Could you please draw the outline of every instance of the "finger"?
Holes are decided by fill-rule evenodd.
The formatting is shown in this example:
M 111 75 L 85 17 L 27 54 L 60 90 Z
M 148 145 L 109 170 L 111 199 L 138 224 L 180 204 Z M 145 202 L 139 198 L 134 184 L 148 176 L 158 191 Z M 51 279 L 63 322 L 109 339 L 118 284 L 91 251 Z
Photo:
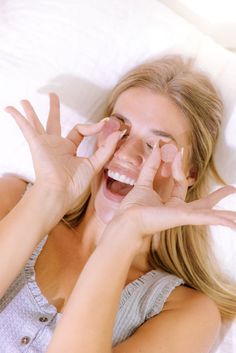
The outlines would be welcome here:
M 173 162 L 178 151 L 177 147 L 172 143 L 165 143 L 160 147 L 161 159 L 163 162 L 161 169 L 161 176 L 166 178 L 170 177 L 172 173 L 171 169 L 172 163 Z M 161 141 L 162 143 L 164 142 L 162 141 Z
M 212 215 L 214 215 L 227 218 L 229 220 L 236 221 L 236 213 L 235 211 L 219 210 L 209 210 L 205 209 L 205 212 L 211 212 Z
M 236 231 L 236 224 L 234 220 L 227 219 L 229 218 L 227 217 L 222 217 L 218 215 L 207 215 L 206 213 L 204 214 L 199 215 L 198 220 L 196 217 L 195 221 L 192 222 L 192 224 L 197 225 L 201 225 L 216 226 L 216 225 L 229 227 L 235 231 Z M 188 224 L 191 224 L 190 221 L 188 221 Z
M 153 186 L 153 182 L 156 174 L 161 162 L 161 158 L 160 149 L 158 145 L 156 145 L 153 149 L 151 153 L 145 162 L 136 182 L 135 185 L 147 186 L 152 188 Z
M 141 214 L 140 220 L 146 219 L 145 224 L 141 223 L 140 228 L 143 230 L 144 234 L 153 234 L 159 231 L 185 225 L 193 225 L 198 226 L 207 225 L 205 226 L 217 225 L 229 227 L 235 231 L 236 230 L 235 215 L 227 215 L 219 213 L 214 213 L 208 210 L 189 210 L 173 207 L 146 207 L 142 209 Z
M 172 173 L 171 164 L 172 163 L 163 163 L 162 167 L 161 168 L 161 176 L 166 178 L 170 177 Z
M 174 197 L 183 200 L 185 200 L 186 195 L 188 186 L 187 180 L 183 171 L 182 164 L 182 156 L 181 152 L 178 152 L 175 157 L 174 161 L 172 165 L 172 173 L 174 180 L 174 186 L 172 190 L 171 197 L 172 198 Z
M 218 225 L 225 226 L 230 228 L 234 231 L 236 231 L 236 223 L 233 221 L 222 219 L 222 221 L 218 223 Z
M 35 131 L 28 120 L 16 109 L 13 107 L 10 106 L 5 108 L 5 111 L 11 115 L 14 119 L 19 127 L 23 135 L 29 144 L 36 136 L 36 132 Z
M 213 210 L 205 209 L 194 209 L 186 212 L 185 217 L 185 225 L 189 224 L 196 225 L 222 225 L 232 227 L 236 227 L 236 212 L 234 211 Z
M 55 93 L 51 93 L 49 94 L 50 100 L 50 106 L 47 123 L 46 130 L 49 134 L 55 134 L 61 136 L 61 132 L 60 113 L 60 103 L 59 98 Z
M 95 124 L 78 124 L 73 127 L 67 135 L 67 139 L 71 140 L 74 144 L 78 147 L 80 143 L 85 136 L 89 136 L 94 135 L 100 132 L 102 129 L 105 123 L 109 118 L 104 118 L 99 122 Z
M 45 133 L 45 132 L 44 128 L 39 119 L 33 107 L 29 101 L 27 100 L 21 100 L 21 102 L 20 102 L 23 108 L 28 120 L 31 124 L 37 131 L 37 132 L 41 134 Z
M 125 134 L 126 130 L 122 131 L 116 131 L 109 135 L 105 141 L 103 145 L 101 145 L 89 159 L 90 162 L 95 173 L 95 174 L 99 172 L 108 161 L 114 153 L 116 149 L 117 145 L 117 144 L 124 134 Z
M 236 193 L 236 188 L 232 186 L 225 186 L 213 192 L 209 195 L 199 200 L 193 201 L 190 203 L 191 207 L 195 209 L 204 208 L 212 208 L 220 201 L 224 198 L 228 196 L 233 193 Z
M 113 132 L 119 130 L 123 130 L 126 128 L 125 124 L 121 124 L 123 123 L 116 118 L 114 117 L 108 117 L 110 118 L 106 118 L 102 120 L 106 122 L 105 123 L 103 126 L 100 136 L 101 136 L 100 138 L 104 141 L 107 137 L 109 135 Z

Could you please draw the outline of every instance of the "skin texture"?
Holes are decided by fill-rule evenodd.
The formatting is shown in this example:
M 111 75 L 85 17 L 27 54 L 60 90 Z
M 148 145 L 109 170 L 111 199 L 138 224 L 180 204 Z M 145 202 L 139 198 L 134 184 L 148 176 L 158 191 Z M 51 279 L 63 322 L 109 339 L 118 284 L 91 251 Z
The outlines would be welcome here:
M 156 143 L 161 145 L 169 143 L 175 145 L 179 151 L 183 148 L 188 149 L 189 147 L 188 135 L 189 127 L 185 118 L 172 102 L 165 98 L 152 93 L 148 90 L 141 89 L 131 89 L 121 95 L 116 104 L 110 122 L 106 122 L 102 130 L 98 135 L 97 141 L 97 146 L 101 147 L 109 134 L 119 129 L 121 130 L 127 128 L 129 131 L 129 137 L 124 136 L 120 142 L 118 142 L 114 155 L 104 167 L 110 166 L 123 167 L 133 171 L 135 177 L 137 178 L 144 164 L 153 149 L 147 146 L 152 146 Z M 76 229 L 77 234 L 81 234 L 84 236 L 80 240 L 80 247 L 84 248 L 84 253 L 91 253 L 91 249 L 95 248 L 100 240 L 106 225 L 111 219 L 119 207 L 119 203 L 111 201 L 105 198 L 102 189 L 102 171 L 92 180 L 91 189 L 92 194 L 86 214 L 82 222 Z M 154 187 L 163 198 L 167 199 L 173 187 L 173 177 L 166 178 L 161 176 L 161 171 L 165 163 L 161 163 L 154 181 Z M 142 250 L 133 261 L 133 267 L 135 272 L 139 275 L 150 270 L 147 260 L 147 252 L 149 248 L 150 238 L 143 243 Z M 157 136 L 150 132 L 154 129 L 170 133 L 175 138 L 176 142 L 167 137 Z M 116 114 L 126 116 L 125 124 L 114 115 Z M 188 186 L 193 182 L 193 178 L 188 178 Z M 187 151 L 184 156 L 185 163 L 187 164 Z M 177 125 L 177 131 L 172 127 Z M 144 107 L 149 107 L 149 109 L 144 109 Z
M 188 204 L 184 202 L 187 188 L 194 180 L 188 173 L 190 167 L 188 163 L 188 123 L 171 101 L 144 89 L 132 89 L 121 95 L 117 102 L 113 114 L 121 114 L 129 120 L 124 123 L 129 125 L 129 136 L 121 136 L 119 123 L 104 140 L 104 122 L 90 126 L 76 125 L 64 140 L 60 135 L 59 100 L 55 95 L 51 95 L 50 113 L 46 131 L 42 127 L 31 105 L 26 101 L 22 103 L 27 119 L 12 107 L 7 110 L 15 119 L 29 144 L 36 173 L 36 182 L 0 224 L 0 248 L 9 263 L 14 259 L 14 270 L 2 272 L 0 267 L 1 283 L 4 283 L 3 291 L 22 267 L 28 256 L 40 239 L 49 231 L 50 237 L 36 264 L 36 278 L 47 297 L 53 299 L 52 293 L 64 297 L 63 316 L 57 328 L 48 352 L 124 353 L 145 352 L 169 352 L 204 353 L 208 350 L 214 340 L 219 328 L 219 313 L 214 303 L 202 294 L 184 287 L 171 295 L 164 310 L 168 314 L 158 315 L 141 326 L 134 336 L 113 349 L 111 345 L 112 330 L 121 292 L 127 282 L 131 271 L 147 272 L 146 255 L 152 234 L 171 227 L 186 224 L 221 224 L 235 229 L 236 212 L 212 210 L 213 206 L 225 196 L 235 191 L 231 188 L 223 188 L 205 198 Z M 108 167 L 114 169 L 122 168 L 136 176 L 135 186 L 120 203 L 107 200 L 102 193 L 103 170 Z M 149 136 L 152 127 L 173 135 L 178 151 L 171 165 L 171 176 L 165 177 L 161 174 L 162 164 L 159 140 L 155 147 L 150 151 L 146 143 L 156 143 L 156 139 L 163 140 L 163 136 Z M 65 228 L 59 221 L 64 213 L 82 198 L 89 183 L 92 193 L 87 211 L 80 225 L 72 231 Z M 84 135 L 99 134 L 97 149 L 91 157 L 86 159 L 76 157 L 75 152 Z M 21 248 L 20 243 L 24 242 L 24 252 L 12 253 L 12 247 L 17 237 L 19 243 L 17 249 Z M 65 280 L 69 277 L 70 286 L 65 289 Z M 185 151 L 182 159 L 180 151 L 183 146 Z M 190 326 L 195 334 L 188 334 Z M 81 254 L 84 261 L 78 262 Z M 107 305 L 96 305 L 102 301 Z M 31 237 L 27 236 L 31 228 Z M 100 285 L 109 282 L 109 286 Z
M 133 171 L 134 175 L 137 178 L 145 161 L 149 155 L 155 143 L 159 144 L 168 142 L 175 145 L 179 151 L 183 148 L 185 152 L 183 159 L 183 167 L 186 173 L 188 168 L 187 162 L 189 146 L 189 137 L 190 128 L 186 119 L 178 108 L 167 98 L 153 93 L 149 90 L 141 88 L 133 88 L 122 93 L 116 102 L 112 116 L 125 121 L 125 125 L 131 130 L 128 136 L 124 136 L 108 166 L 111 168 L 115 165 L 118 169 L 122 166 Z M 97 195 L 94 202 L 96 211 L 100 218 L 106 222 L 110 219 L 119 205 L 106 200 L 104 201 L 101 185 L 97 186 L 95 183 L 94 189 L 92 185 L 92 192 Z M 163 200 L 167 200 L 173 187 L 173 177 L 166 178 L 161 175 L 162 168 L 166 166 L 163 162 L 159 168 L 155 177 L 153 186 Z M 167 137 L 157 136 L 150 131 L 155 129 L 172 135 L 175 141 Z M 99 136 L 98 141 L 98 147 L 103 143 L 103 136 Z M 187 179 L 188 185 L 192 184 L 194 180 L 188 176 Z

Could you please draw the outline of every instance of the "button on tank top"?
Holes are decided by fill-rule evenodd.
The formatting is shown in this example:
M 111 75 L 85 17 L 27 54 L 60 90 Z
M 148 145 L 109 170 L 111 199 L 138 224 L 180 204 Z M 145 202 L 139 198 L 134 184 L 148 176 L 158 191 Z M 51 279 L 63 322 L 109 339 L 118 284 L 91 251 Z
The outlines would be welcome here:
M 48 303 L 47 299 L 43 296 L 35 279 L 34 265 L 46 241 L 47 237 L 45 237 L 36 248 L 23 270 L 14 281 L 8 289 L 4 296 L 0 301 L 0 353 L 17 353 L 21 352 L 34 353 L 42 353 L 46 352 L 48 346 L 56 326 L 62 314 L 57 312 L 56 308 Z M 113 331 L 113 347 L 131 335 L 148 319 L 160 313 L 166 300 L 175 287 L 185 283 L 182 279 L 161 270 L 152 270 L 130 283 L 123 289 Z

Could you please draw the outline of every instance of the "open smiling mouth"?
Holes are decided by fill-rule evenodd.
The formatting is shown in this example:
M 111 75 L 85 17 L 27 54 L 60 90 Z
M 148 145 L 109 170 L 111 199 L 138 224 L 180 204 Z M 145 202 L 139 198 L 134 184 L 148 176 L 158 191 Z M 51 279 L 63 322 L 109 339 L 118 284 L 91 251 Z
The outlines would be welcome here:
M 115 201 L 120 202 L 128 193 L 133 187 L 135 181 L 125 176 L 115 172 L 113 172 L 105 168 L 104 173 L 105 181 L 103 190 L 106 197 L 107 198 L 113 201 Z

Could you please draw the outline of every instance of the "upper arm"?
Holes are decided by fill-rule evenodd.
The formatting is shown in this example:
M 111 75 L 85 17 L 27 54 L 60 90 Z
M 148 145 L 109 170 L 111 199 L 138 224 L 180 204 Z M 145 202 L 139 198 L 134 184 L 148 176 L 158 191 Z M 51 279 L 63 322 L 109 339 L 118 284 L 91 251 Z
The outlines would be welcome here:
M 25 181 L 13 175 L 5 175 L 1 177 L 0 178 L 0 219 L 2 219 L 18 202 L 21 198 L 26 188 L 27 184 Z
M 213 344 L 219 332 L 221 321 L 220 314 L 214 302 L 205 295 L 192 289 L 195 293 L 190 295 L 188 299 L 183 300 L 176 305 L 168 308 L 164 310 L 159 314 L 153 317 L 140 326 L 133 335 L 112 349 L 112 353 L 200 353 L 207 353 Z M 178 291 L 179 287 L 172 292 Z M 184 288 L 186 289 L 192 290 L 189 288 Z

